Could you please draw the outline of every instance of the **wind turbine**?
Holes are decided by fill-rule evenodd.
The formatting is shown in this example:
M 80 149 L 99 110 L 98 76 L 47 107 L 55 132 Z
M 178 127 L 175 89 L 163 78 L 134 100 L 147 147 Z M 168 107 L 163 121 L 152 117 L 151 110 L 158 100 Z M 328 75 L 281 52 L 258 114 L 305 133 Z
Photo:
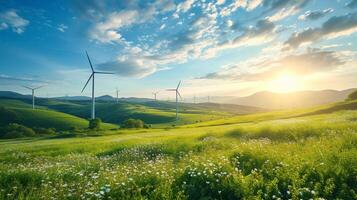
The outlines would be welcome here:
M 91 119 L 95 119 L 95 74 L 114 74 L 112 73 L 104 72 L 94 71 L 94 69 L 92 65 L 91 61 L 88 55 L 87 51 L 85 51 L 86 53 L 87 58 L 91 68 L 92 72 L 90 76 L 82 90 L 81 92 L 82 94 L 84 90 L 88 84 L 91 79 L 92 79 L 92 108 Z
M 181 80 L 180 80 L 176 88 L 177 89 L 167 89 L 167 91 L 175 91 L 176 95 L 176 120 L 178 120 L 178 96 L 179 96 L 181 100 L 182 98 L 179 92 L 179 88 L 181 83 Z
M 32 92 L 32 109 L 35 110 L 35 90 L 39 89 L 40 88 L 45 87 L 43 86 L 38 86 L 40 87 L 32 88 L 27 86 L 23 86 L 23 87 L 31 90 Z
M 152 93 L 154 96 L 155 101 L 157 101 L 157 94 L 160 92 L 156 91 L 158 92 L 154 92 Z
M 119 100 L 119 95 L 120 89 L 119 91 L 117 87 L 116 89 L 116 101 L 118 104 Z

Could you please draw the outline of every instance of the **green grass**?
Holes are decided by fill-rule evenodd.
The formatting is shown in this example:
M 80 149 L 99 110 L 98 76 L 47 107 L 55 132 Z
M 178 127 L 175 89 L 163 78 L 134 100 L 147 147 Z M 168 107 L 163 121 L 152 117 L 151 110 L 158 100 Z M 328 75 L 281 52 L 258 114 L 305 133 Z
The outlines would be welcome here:
M 35 108 L 37 110 L 33 110 L 31 105 L 25 102 L 18 100 L 8 100 L 0 99 L 1 106 L 5 106 L 5 108 L 11 111 L 14 111 L 18 117 L 17 123 L 19 123 L 29 127 L 56 128 L 54 129 L 59 130 L 70 130 L 75 127 L 81 129 L 88 128 L 88 120 L 77 117 L 72 115 L 51 110 L 41 106 Z M 102 128 L 107 129 L 117 128 L 117 126 L 112 124 L 103 123 Z
M 178 128 L 139 130 L 116 130 L 102 132 L 106 136 L 56 139 L 50 138 L 40 138 L 9 140 L 0 140 L 0 199 L 148 199 L 320 199 L 356 199 L 357 171 L 357 113 L 354 109 L 353 102 L 341 103 L 308 109 L 283 111 L 240 116 L 209 122 L 203 122 L 193 126 L 182 126 Z M 318 112 L 329 108 L 329 112 Z

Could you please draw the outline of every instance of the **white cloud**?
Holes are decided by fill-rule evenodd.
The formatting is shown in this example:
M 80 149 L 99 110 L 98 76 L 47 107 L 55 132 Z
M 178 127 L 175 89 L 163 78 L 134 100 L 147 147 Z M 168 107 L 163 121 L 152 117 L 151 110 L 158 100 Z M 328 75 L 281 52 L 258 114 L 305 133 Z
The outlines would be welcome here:
M 109 15 L 105 21 L 96 24 L 92 30 L 90 32 L 90 36 L 91 38 L 103 43 L 109 43 L 115 41 L 119 41 L 123 38 L 119 32 L 120 29 L 126 26 L 130 26 L 134 23 L 138 23 L 139 21 L 139 12 L 136 10 L 124 10 L 119 12 L 114 12 Z
M 61 32 L 65 32 L 65 30 L 69 27 L 63 24 L 61 24 L 57 27 L 57 31 L 58 30 Z
M 204 79 L 231 79 L 251 81 L 260 81 L 270 79 L 285 71 L 303 76 L 323 72 L 329 72 L 337 70 L 343 66 L 348 66 L 349 63 L 354 62 L 354 58 L 355 54 L 347 51 L 335 52 L 337 51 L 328 51 L 317 49 L 309 49 L 305 52 L 299 54 L 283 55 L 279 57 L 275 55 L 271 55 L 267 57 L 254 58 L 234 65 L 222 67 L 219 71 L 208 74 L 202 77 Z
M 185 13 L 186 12 L 189 10 L 195 1 L 196 0 L 185 0 L 184 2 L 180 3 L 177 7 L 177 12 L 181 12 L 181 11 Z
M 293 34 L 285 43 L 288 46 L 285 48 L 296 48 L 303 44 L 307 44 L 313 42 L 321 40 L 323 38 L 331 39 L 332 38 L 349 35 L 353 33 L 357 32 L 357 13 L 350 13 L 340 16 L 336 16 L 332 17 L 323 23 L 321 27 L 314 28 L 310 28 Z
M 166 24 L 163 24 L 160 26 L 160 30 L 163 30 L 166 26 Z
M 303 14 L 299 16 L 300 21 L 301 20 L 305 20 L 307 19 L 311 20 L 315 20 L 319 19 L 323 17 L 329 13 L 332 13 L 334 10 L 331 8 L 327 8 L 329 9 L 326 9 L 322 11 L 307 11 Z
M 279 11 L 273 15 L 269 17 L 266 17 L 271 21 L 278 21 L 290 16 L 294 15 L 298 13 L 299 9 L 297 9 L 297 8 L 293 6 L 293 7 L 288 8 L 284 8 Z
M 251 11 L 262 5 L 263 0 L 234 0 L 231 4 L 221 10 L 220 14 L 223 16 L 227 16 L 232 15 L 230 14 L 234 12 L 238 9 L 241 8 L 248 10 L 246 11 Z
M 177 5 L 175 13 L 173 15 L 174 18 L 179 18 L 179 14 L 180 12 L 184 13 L 188 11 L 192 6 L 194 4 L 195 0 L 186 0 L 182 2 Z
M 217 0 L 217 4 L 220 5 L 224 4 L 225 2 L 225 0 Z
M 2 13 L 0 15 L 0 30 L 5 30 L 3 29 L 11 28 L 12 30 L 13 31 L 19 34 L 23 33 L 25 29 L 25 28 L 29 23 L 29 21 L 19 16 L 15 10 L 9 10 Z

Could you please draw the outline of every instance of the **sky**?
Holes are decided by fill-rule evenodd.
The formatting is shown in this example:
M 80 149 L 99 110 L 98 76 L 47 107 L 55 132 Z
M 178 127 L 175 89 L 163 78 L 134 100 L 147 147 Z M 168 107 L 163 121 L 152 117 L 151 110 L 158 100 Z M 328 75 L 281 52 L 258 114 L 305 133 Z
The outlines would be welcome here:
M 86 0 L 40 1 L 0 0 L 0 90 L 9 90 L 22 93 L 30 93 L 24 86 L 45 86 L 37 91 L 35 95 L 45 97 L 90 95 L 90 85 L 81 93 L 83 87 L 90 75 L 90 67 L 84 51 L 87 51 L 96 70 L 115 73 L 111 75 L 97 74 L 95 78 L 96 96 L 108 94 L 114 96 L 117 87 L 120 91 L 120 96 L 152 97 L 152 92 L 159 91 L 158 99 L 174 98 L 174 93 L 165 89 L 177 87 L 178 82 L 182 79 L 181 94 L 187 99 L 196 96 L 244 96 L 261 91 L 287 92 L 303 90 L 342 89 L 357 87 L 357 0 L 218 0 L 214 1 L 202 0 L 186 0 L 116 1 L 112 0 L 102 1 Z

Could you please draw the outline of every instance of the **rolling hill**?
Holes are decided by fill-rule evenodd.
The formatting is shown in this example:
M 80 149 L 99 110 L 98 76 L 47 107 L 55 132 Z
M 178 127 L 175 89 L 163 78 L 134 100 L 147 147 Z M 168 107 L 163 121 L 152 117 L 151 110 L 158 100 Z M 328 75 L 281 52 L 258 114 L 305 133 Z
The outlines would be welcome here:
M 308 91 L 303 91 L 287 93 L 277 93 L 265 91 L 256 93 L 252 95 L 244 97 L 232 98 L 222 101 L 225 103 L 244 105 L 249 106 L 253 106 L 270 109 L 300 108 L 309 107 L 313 106 L 326 104 L 344 100 L 351 93 L 357 89 L 348 89 L 346 90 L 340 90 L 342 91 L 334 90 Z
M 261 112 L 265 111 L 264 109 L 253 107 L 228 104 L 204 103 L 198 104 L 180 103 L 180 119 L 177 123 L 175 115 L 177 105 L 173 102 L 155 101 L 149 99 L 135 98 L 126 98 L 122 99 L 118 102 L 114 101 L 115 99 L 110 96 L 103 96 L 96 98 L 96 116 L 100 118 L 105 122 L 111 123 L 120 124 L 125 120 L 129 118 L 142 119 L 145 123 L 154 124 L 160 124 L 167 125 L 171 123 L 180 124 L 188 124 L 228 117 L 238 114 L 243 114 Z M 36 105 L 42 108 L 52 110 L 59 112 L 65 113 L 85 119 L 90 118 L 91 105 L 91 101 L 87 100 L 78 100 L 82 98 L 76 97 L 77 100 L 61 99 L 49 98 L 36 98 Z M 12 96 L 1 99 L 8 104 L 18 104 L 22 102 L 26 104 L 31 104 L 31 99 L 27 98 L 22 98 L 21 94 L 12 94 Z M 18 98 L 14 98 L 15 95 Z
M 32 105 L 23 100 L 5 99 L 0 99 L 0 104 L 4 109 L 0 109 L 0 119 L 4 119 L 8 118 L 7 113 L 10 112 L 15 116 L 15 122 L 30 127 L 54 128 L 57 130 L 69 130 L 75 128 L 88 128 L 88 120 L 79 117 L 64 113 L 48 109 L 43 106 L 36 107 L 39 109 L 32 110 Z M 104 129 L 116 128 L 116 126 L 112 124 L 108 124 L 104 123 L 102 127 Z

